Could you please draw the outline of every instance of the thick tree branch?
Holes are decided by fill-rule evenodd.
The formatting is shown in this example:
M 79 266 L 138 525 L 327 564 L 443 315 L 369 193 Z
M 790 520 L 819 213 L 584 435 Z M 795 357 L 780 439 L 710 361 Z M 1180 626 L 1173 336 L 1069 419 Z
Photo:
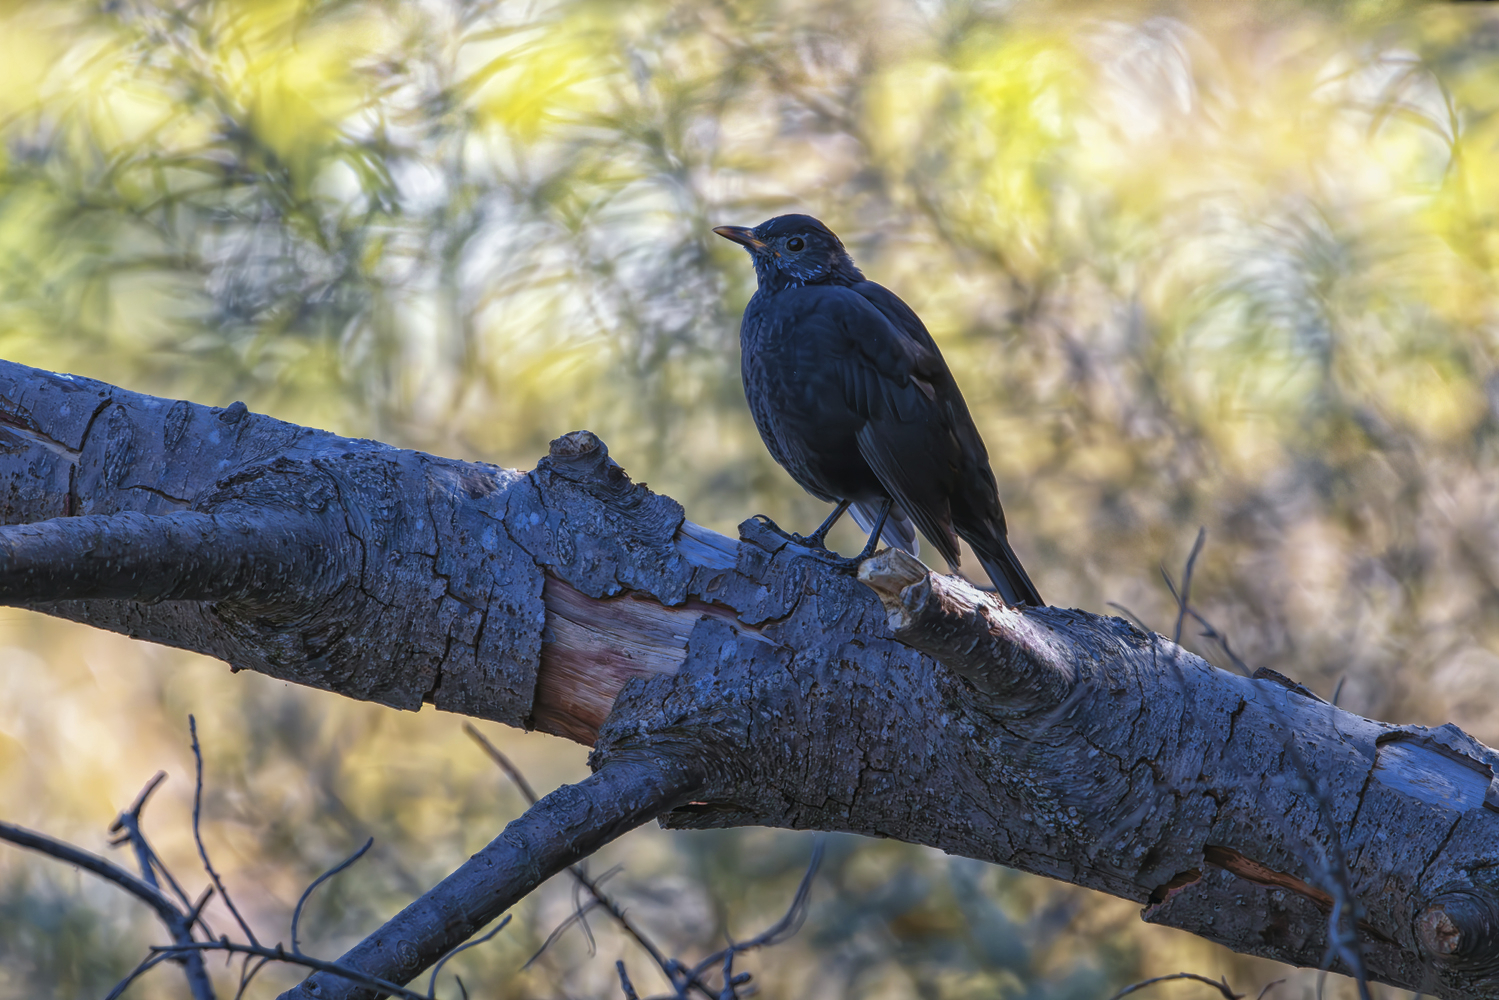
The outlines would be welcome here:
M 135 636 L 194 649 L 284 679 L 412 710 L 425 702 L 462 714 L 544 729 L 593 745 L 598 780 L 656 788 L 624 814 L 576 806 L 565 824 L 522 818 L 555 839 L 493 848 L 506 865 L 486 902 L 438 889 L 366 943 L 374 967 L 387 968 L 399 940 L 424 958 L 405 964 L 395 982 L 450 946 L 485 906 L 495 907 L 656 809 L 672 827 L 764 825 L 888 836 L 1053 877 L 1141 902 L 1146 918 L 1277 960 L 1318 967 L 1329 952 L 1329 907 L 1357 909 L 1352 923 L 1372 978 L 1446 997 L 1499 997 L 1499 894 L 1490 873 L 1499 854 L 1499 755 L 1453 727 L 1396 726 L 1342 712 L 1272 671 L 1250 678 L 1223 673 L 1168 640 L 1118 619 L 1062 608 L 1002 609 L 968 586 L 892 556 L 863 567 L 869 588 L 826 560 L 746 520 L 736 541 L 686 523 L 679 505 L 630 482 L 591 433 L 565 435 L 530 473 L 448 460 L 298 428 L 246 412 L 153 399 L 88 381 L 0 363 L 0 523 L 15 525 L 71 518 L 81 538 L 122 514 L 263 518 L 269 530 L 308 533 L 286 543 L 290 566 L 317 550 L 316 570 L 288 571 L 288 587 L 226 591 L 216 599 L 167 599 L 144 587 L 130 598 L 40 601 L 41 591 L 7 600 Z M 207 558 L 189 533 L 178 536 L 183 564 Z M 19 529 L 0 527 L 0 551 L 7 551 Z M 690 760 L 692 780 L 668 775 Z

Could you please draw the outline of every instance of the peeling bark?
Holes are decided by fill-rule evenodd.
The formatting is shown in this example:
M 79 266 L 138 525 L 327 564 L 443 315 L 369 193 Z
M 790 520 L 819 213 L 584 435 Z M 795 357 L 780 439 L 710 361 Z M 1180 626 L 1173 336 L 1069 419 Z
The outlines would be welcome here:
M 632 483 L 591 433 L 568 434 L 527 474 L 431 456 L 291 426 L 247 411 L 155 399 L 87 380 L 0 363 L 0 524 L 0 600 L 217 657 L 242 668 L 401 708 L 437 708 L 564 735 L 593 747 L 594 779 L 548 797 L 466 866 L 344 957 L 366 971 L 401 983 L 558 868 L 653 815 L 680 828 L 764 825 L 886 836 L 1061 879 L 1140 902 L 1145 918 L 1276 960 L 1315 967 L 1327 958 L 1331 912 L 1346 898 L 1371 978 L 1449 998 L 1499 997 L 1499 755 L 1450 725 L 1431 730 L 1368 720 L 1328 705 L 1276 672 L 1234 676 L 1122 620 L 1064 608 L 1011 609 L 896 552 L 865 562 L 859 578 L 748 520 L 736 542 L 688 523 L 677 503 Z M 349 998 L 366 992 L 315 976 L 288 995 Z M 1332 844 L 1346 860 L 1346 878 L 1328 860 Z

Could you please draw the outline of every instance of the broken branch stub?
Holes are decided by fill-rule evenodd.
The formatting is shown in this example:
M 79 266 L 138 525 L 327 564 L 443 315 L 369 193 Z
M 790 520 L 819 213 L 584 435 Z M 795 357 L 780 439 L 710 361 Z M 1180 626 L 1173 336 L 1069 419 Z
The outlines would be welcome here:
M 1052 631 L 1036 619 L 1006 605 L 958 578 L 934 574 L 914 556 L 894 548 L 879 552 L 859 565 L 858 578 L 876 592 L 888 614 L 888 623 L 897 639 L 927 654 L 992 698 L 991 711 L 1021 714 L 1055 708 L 1071 696 L 1076 682 L 1065 644 L 1054 640 Z

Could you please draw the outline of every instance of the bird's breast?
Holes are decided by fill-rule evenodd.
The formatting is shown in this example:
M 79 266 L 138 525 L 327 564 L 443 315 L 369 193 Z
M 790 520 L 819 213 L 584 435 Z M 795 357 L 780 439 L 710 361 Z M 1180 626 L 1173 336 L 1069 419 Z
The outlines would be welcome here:
M 880 497 L 882 490 L 859 450 L 857 435 L 865 420 L 845 403 L 838 353 L 819 341 L 815 327 L 809 329 L 792 310 L 747 310 L 741 332 L 742 375 L 747 402 L 760 434 L 774 458 L 808 491 L 824 499 Z

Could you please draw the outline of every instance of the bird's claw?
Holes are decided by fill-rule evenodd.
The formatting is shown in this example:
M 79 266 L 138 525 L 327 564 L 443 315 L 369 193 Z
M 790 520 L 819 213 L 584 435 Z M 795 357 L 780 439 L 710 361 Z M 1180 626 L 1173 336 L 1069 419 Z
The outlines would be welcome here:
M 865 554 L 851 558 L 841 556 L 827 547 L 824 538 L 816 535 L 803 535 L 783 529 L 767 515 L 757 514 L 753 518 L 771 532 L 792 543 L 807 549 L 829 563 L 836 569 L 857 573 L 857 568 L 866 556 Z
M 812 536 L 804 536 L 798 533 L 788 531 L 782 528 L 767 515 L 758 514 L 753 517 L 766 528 L 775 534 L 793 543 L 809 548 L 826 552 L 828 551 L 822 539 Z
M 836 571 L 857 574 L 859 566 L 873 554 L 868 547 L 858 555 L 853 557 L 843 557 L 827 547 L 823 539 L 815 535 L 806 536 L 783 529 L 767 515 L 757 514 L 753 518 L 771 532 L 787 541 L 807 549 L 813 555 L 821 559 Z

